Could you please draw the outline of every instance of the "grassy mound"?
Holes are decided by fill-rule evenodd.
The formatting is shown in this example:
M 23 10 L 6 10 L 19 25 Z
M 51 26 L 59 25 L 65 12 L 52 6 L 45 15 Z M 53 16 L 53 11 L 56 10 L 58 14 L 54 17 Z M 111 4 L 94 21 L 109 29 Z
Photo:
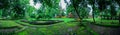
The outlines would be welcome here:
M 11 20 L 0 20 L 0 27 L 10 27 L 17 26 L 21 26 L 15 22 Z
M 18 24 L 13 20 L 0 20 L 0 34 L 11 34 L 17 32 L 23 28 L 24 27 Z

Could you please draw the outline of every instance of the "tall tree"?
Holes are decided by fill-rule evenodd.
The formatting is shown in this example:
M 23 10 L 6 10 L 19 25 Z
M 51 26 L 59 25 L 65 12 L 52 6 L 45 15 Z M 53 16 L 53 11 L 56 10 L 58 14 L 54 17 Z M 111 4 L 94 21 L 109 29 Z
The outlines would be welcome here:
M 78 9 L 80 2 L 84 1 L 82 0 L 71 0 L 71 3 L 74 8 L 74 9 L 76 13 L 79 18 L 80 20 L 81 18 L 80 22 L 82 19 L 80 16 L 80 14 Z
M 25 5 L 29 3 L 29 0 L 0 0 L 0 9 L 1 9 L 5 12 L 2 12 L 2 16 L 5 17 L 9 16 L 13 19 L 14 19 L 17 18 L 15 19 L 19 18 L 23 18 L 25 10 L 24 12 L 24 7 L 27 6 Z M 13 16 L 10 15 L 14 14 L 13 15 Z
M 119 5 L 120 7 L 120 0 L 115 0 Z M 119 14 L 119 20 L 118 18 L 120 24 L 120 12 Z

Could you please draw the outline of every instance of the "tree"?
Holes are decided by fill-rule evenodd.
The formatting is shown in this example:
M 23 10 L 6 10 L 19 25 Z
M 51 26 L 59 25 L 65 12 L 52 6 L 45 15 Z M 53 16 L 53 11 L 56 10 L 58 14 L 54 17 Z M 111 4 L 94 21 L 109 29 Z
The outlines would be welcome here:
M 26 4 L 28 4 L 29 0 L 0 0 L 0 9 L 1 9 L 5 12 L 2 12 L 2 17 L 6 17 L 10 16 L 12 20 L 13 19 L 16 19 L 23 18 L 25 12 L 24 7 L 25 9 Z
M 79 10 L 78 9 L 80 2 L 84 1 L 82 0 L 71 0 L 71 3 L 74 8 L 74 9 L 76 13 L 80 20 L 81 19 L 82 19 L 79 14 Z
M 42 5 L 38 10 L 39 14 L 38 12 L 39 16 L 43 16 L 40 18 L 51 18 L 55 17 L 55 14 L 59 13 L 59 8 L 60 10 L 59 4 L 60 0 L 34 0 L 35 4 L 37 3 L 41 3 Z M 40 11 L 41 11 L 41 12 L 40 13 Z M 39 17 L 38 16 L 38 18 L 39 18 Z
M 120 1 L 119 0 L 115 0 L 119 5 L 120 7 Z M 120 24 L 120 12 L 119 14 L 119 20 L 118 18 Z

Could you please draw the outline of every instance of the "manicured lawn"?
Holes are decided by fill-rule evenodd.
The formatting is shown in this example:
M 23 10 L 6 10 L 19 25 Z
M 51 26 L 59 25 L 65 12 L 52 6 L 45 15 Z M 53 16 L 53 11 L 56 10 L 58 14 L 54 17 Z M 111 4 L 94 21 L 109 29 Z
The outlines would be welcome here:
M 25 23 L 25 22 L 22 22 L 20 20 L 16 20 L 14 21 L 14 20 L 0 20 L 1 24 L 2 27 L 21 26 L 21 25 L 26 28 L 23 31 L 15 33 L 13 35 L 89 35 L 90 34 L 91 30 L 85 28 L 84 26 L 80 26 L 80 23 L 79 22 L 70 22 L 70 21 L 74 21 L 74 19 L 71 19 L 71 18 L 63 18 L 64 19 L 56 18 L 56 19 L 51 19 L 51 20 L 63 20 L 64 22 L 56 23 L 56 24 L 52 24 L 52 25 L 32 25 L 33 24 Z M 88 31 L 87 30 L 88 30 Z M 89 31 L 89 32 L 88 32 Z
M 107 26 L 120 26 L 119 21 L 120 20 L 107 20 L 96 18 L 95 19 L 96 24 L 95 22 L 94 24 Z M 94 22 L 92 18 L 90 19 L 83 19 L 89 21 L 90 22 Z
M 79 27 L 79 23 L 77 22 L 63 22 L 59 23 L 51 25 L 31 25 L 24 31 L 16 34 L 19 35 L 24 34 L 24 35 L 28 34 L 27 35 L 33 34 L 34 35 L 65 35 L 70 34 L 73 35 L 74 34 L 81 35 L 79 34 L 84 35 L 88 35 L 86 31 L 85 33 L 85 28 L 83 26 Z M 26 22 L 26 24 L 27 24 L 27 23 Z M 33 30 L 34 30 L 34 31 L 33 32 Z
M 120 21 L 116 20 L 106 20 L 98 18 L 95 18 L 95 21 L 98 22 L 114 22 L 118 23 Z M 93 19 L 91 18 L 89 19 L 83 19 L 85 20 L 89 20 L 87 21 L 93 22 Z
M 17 26 L 21 26 L 14 21 L 16 20 L 0 20 L 0 27 L 10 27 Z
M 27 34 L 28 35 L 32 34 L 35 35 L 39 35 L 37 34 L 42 35 L 90 35 L 87 33 L 90 33 L 86 31 L 87 29 L 83 26 L 78 26 L 81 24 L 78 22 L 69 22 L 72 21 L 76 21 L 74 19 L 70 18 L 53 18 L 49 20 L 61 20 L 65 22 L 62 22 L 50 25 L 33 25 L 28 23 L 17 21 L 17 22 L 26 26 L 28 26 L 28 28 L 24 31 L 16 34 L 19 35 L 23 34 L 26 35 Z M 33 30 L 34 30 L 34 31 L 33 32 Z M 91 31 L 91 30 L 90 29 L 90 31 Z
M 50 20 L 61 20 L 65 22 L 75 21 L 75 19 L 73 18 L 53 18 Z
M 75 19 L 73 18 L 51 18 L 47 19 L 49 18 L 44 19 L 46 18 L 41 19 L 43 18 L 39 19 L 38 20 L 60 20 L 66 22 L 75 21 Z M 37 19 L 30 18 L 32 19 L 28 19 L 29 21 L 34 20 L 35 20 Z

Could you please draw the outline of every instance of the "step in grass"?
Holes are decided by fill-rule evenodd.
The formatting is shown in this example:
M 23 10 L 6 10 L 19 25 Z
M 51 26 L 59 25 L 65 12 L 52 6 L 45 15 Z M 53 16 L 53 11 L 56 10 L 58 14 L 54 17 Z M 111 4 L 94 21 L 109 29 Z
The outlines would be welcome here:
M 64 21 L 56 20 L 37 20 L 31 21 L 25 20 L 21 20 L 21 22 L 23 22 L 35 25 L 48 25 L 57 23 L 62 22 Z
M 15 33 L 21 30 L 22 31 L 21 29 L 25 28 L 21 25 L 16 23 L 15 20 L 0 20 L 0 34 L 8 34 Z

